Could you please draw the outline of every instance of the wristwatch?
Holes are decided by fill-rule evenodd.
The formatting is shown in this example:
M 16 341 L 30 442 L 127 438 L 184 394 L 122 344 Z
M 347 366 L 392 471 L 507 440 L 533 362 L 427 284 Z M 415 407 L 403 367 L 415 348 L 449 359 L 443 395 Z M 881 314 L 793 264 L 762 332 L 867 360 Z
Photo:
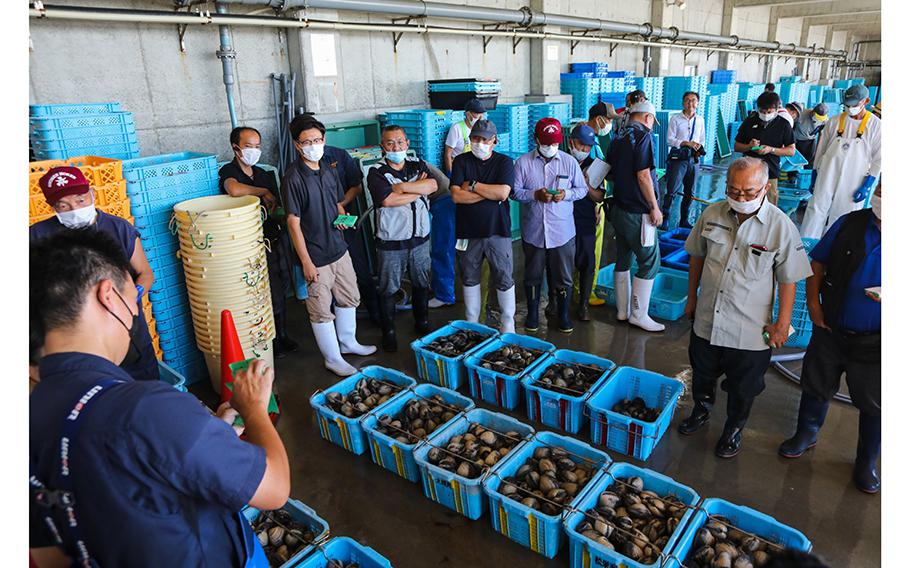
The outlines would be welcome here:
M 472 193 L 476 192 L 475 191 L 475 187 L 477 183 L 477 181 L 475 180 L 471 182 L 469 186 L 469 191 Z

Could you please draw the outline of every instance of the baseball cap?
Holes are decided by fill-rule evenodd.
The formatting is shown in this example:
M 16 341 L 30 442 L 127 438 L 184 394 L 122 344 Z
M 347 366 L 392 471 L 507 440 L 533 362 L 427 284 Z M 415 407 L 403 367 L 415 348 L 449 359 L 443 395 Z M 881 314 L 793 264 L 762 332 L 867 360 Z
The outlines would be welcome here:
M 828 111 L 828 105 L 824 103 L 819 103 L 814 107 L 813 112 L 816 117 L 820 120 L 826 120 Z
M 786 104 L 786 109 L 796 112 L 801 115 L 804 109 L 802 103 L 795 101 Z
M 574 127 L 571 133 L 570 138 L 578 140 L 582 144 L 586 146 L 593 146 L 597 144 L 595 132 L 591 127 L 584 123 L 580 123 Z
M 494 123 L 489 120 L 484 119 L 482 120 L 478 120 L 473 126 L 470 132 L 470 137 L 477 136 L 486 139 L 492 138 L 493 136 L 497 134 L 497 129 Z
M 535 127 L 535 137 L 540 144 L 548 146 L 561 143 L 563 138 L 561 124 L 557 119 L 550 117 L 539 120 Z
M 483 104 L 480 100 L 476 98 L 471 98 L 466 104 L 464 110 L 475 113 L 485 113 L 486 109 Z
M 844 104 L 848 106 L 854 106 L 858 104 L 863 100 L 869 97 L 869 89 L 864 85 L 851 85 L 846 91 L 844 95 Z
M 611 120 L 618 118 L 619 114 L 615 110 L 614 106 L 611 103 L 599 102 L 589 109 L 589 119 L 592 119 L 596 117 L 601 116 Z
M 39 185 L 48 203 L 55 204 L 63 197 L 82 194 L 90 191 L 90 184 L 83 174 L 80 169 L 72 166 L 60 166 L 52 168 L 39 179 Z
M 651 114 L 655 116 L 655 123 L 660 124 L 656 117 L 656 110 L 652 102 L 645 100 L 647 101 L 642 101 L 631 106 L 629 110 L 629 114 L 640 113 L 647 113 Z

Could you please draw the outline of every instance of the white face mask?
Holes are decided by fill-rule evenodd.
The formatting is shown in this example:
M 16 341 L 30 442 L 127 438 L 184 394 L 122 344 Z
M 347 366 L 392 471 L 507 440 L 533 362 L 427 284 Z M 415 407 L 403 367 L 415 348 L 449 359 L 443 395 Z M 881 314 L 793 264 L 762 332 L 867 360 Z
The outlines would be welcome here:
M 69 211 L 61 212 L 56 212 L 56 216 L 61 223 L 67 228 L 71 229 L 75 229 L 87 227 L 94 223 L 98 212 L 94 206 L 94 198 L 92 205 Z
M 757 211 L 762 204 L 765 195 L 763 194 L 750 201 L 743 202 L 737 201 L 728 196 L 727 200 L 730 206 L 736 213 L 745 214 L 751 214 Z
M 557 154 L 558 150 L 558 144 L 556 145 L 552 145 L 548 146 L 540 145 L 538 147 L 540 154 L 544 157 L 549 159 L 553 157 Z
M 589 152 L 582 151 L 570 146 L 570 151 L 572 155 L 577 161 L 581 162 L 585 160 L 589 156 Z
M 492 151 L 492 144 L 483 143 L 475 142 L 471 142 L 471 150 L 474 155 L 478 158 L 482 160 L 487 159 L 491 155 Z
M 470 119 L 469 118 L 469 122 L 470 126 L 473 126 L 477 121 L 482 120 L 486 118 L 486 114 L 481 114 L 477 115 L 474 115 L 474 117 Z
M 611 132 L 612 128 L 612 122 L 608 123 L 607 123 L 605 127 L 598 130 L 598 136 L 602 136 L 600 137 L 606 136 Z
M 317 162 L 323 157 L 324 153 L 324 148 L 325 144 L 324 143 L 320 144 L 315 144 L 308 146 L 302 148 L 302 153 L 305 159 L 313 162 Z
M 261 154 L 261 150 L 256 148 L 245 148 L 241 150 L 241 158 L 244 163 L 249 166 L 253 166 L 259 161 Z
M 404 151 L 386 152 L 385 156 L 387 160 L 393 163 L 398 164 L 404 162 L 407 156 L 407 150 Z
M 769 122 L 773 120 L 777 115 L 777 112 L 763 113 L 760 112 L 759 115 L 760 120 L 764 122 Z
M 872 210 L 875 217 L 881 220 L 881 199 L 880 195 L 873 194 L 870 200 L 870 205 Z
M 852 116 L 856 116 L 861 113 L 864 108 L 864 107 L 861 103 L 860 105 L 848 107 L 848 113 Z

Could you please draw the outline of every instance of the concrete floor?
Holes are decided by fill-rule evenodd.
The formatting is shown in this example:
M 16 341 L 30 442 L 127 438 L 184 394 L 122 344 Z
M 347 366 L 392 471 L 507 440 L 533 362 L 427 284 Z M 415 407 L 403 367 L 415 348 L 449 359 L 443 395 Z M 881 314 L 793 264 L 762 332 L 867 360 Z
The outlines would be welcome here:
M 719 410 L 708 427 L 690 438 L 679 435 L 674 428 L 692 409 L 688 397 L 682 401 L 671 426 L 648 461 L 644 464 L 610 451 L 612 459 L 645 465 L 695 489 L 702 497 L 718 497 L 759 510 L 803 532 L 813 542 L 814 550 L 833 567 L 871 568 L 881 565 L 881 497 L 863 494 L 852 486 L 851 471 L 856 442 L 857 412 L 847 404 L 833 403 L 817 447 L 798 460 L 786 460 L 777 456 L 777 446 L 794 430 L 800 389 L 772 369 L 766 374 L 767 390 L 756 400 L 739 457 L 724 461 L 713 456 L 714 445 L 722 430 L 724 395 L 719 389 Z M 568 547 L 564 547 L 557 558 L 549 561 L 492 530 L 489 515 L 473 522 L 425 498 L 420 485 L 411 483 L 373 464 L 368 452 L 359 457 L 321 439 L 308 399 L 315 390 L 329 386 L 340 380 L 323 368 L 302 304 L 289 305 L 291 330 L 302 346 L 299 352 L 275 362 L 283 412 L 277 427 L 288 450 L 292 471 L 292 496 L 310 505 L 329 523 L 333 536 L 347 535 L 374 548 L 399 568 L 516 566 L 553 567 L 569 565 Z M 689 368 L 687 350 L 690 325 L 685 319 L 669 324 L 665 333 L 649 334 L 615 321 L 615 309 L 605 306 L 592 309 L 593 322 L 577 323 L 572 335 L 544 328 L 536 335 L 560 347 L 590 352 L 623 365 L 641 367 L 673 377 Z M 415 359 L 408 346 L 413 337 L 409 314 L 399 314 L 400 352 L 348 360 L 359 367 L 374 364 L 397 369 L 417 378 Z M 431 311 L 431 323 L 435 327 L 463 317 L 463 305 Z M 722 172 L 704 173 L 697 196 L 716 195 Z M 379 344 L 380 331 L 362 319 L 358 336 L 362 343 Z M 538 431 L 550 429 L 527 419 L 523 404 L 513 413 L 477 401 L 477 406 L 504 412 L 532 425 Z M 520 247 L 516 246 L 516 272 L 521 272 Z M 524 321 L 524 304 L 519 304 L 518 326 Z M 589 442 L 587 426 L 576 437 Z M 192 389 L 205 399 L 207 387 Z

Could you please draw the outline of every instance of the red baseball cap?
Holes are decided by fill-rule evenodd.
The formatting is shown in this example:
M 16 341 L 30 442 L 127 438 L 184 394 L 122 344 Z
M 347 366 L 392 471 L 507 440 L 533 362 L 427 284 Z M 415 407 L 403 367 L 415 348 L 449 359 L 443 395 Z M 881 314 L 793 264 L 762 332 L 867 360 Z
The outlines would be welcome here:
M 59 166 L 52 168 L 43 176 L 39 179 L 39 184 L 47 202 L 53 205 L 63 197 L 71 195 L 77 195 L 85 193 L 90 190 L 90 184 L 83 174 L 80 169 L 72 166 Z
M 560 122 L 556 119 L 551 117 L 547 117 L 538 121 L 535 127 L 535 137 L 540 144 L 549 146 L 561 143 L 563 139 L 562 126 Z

